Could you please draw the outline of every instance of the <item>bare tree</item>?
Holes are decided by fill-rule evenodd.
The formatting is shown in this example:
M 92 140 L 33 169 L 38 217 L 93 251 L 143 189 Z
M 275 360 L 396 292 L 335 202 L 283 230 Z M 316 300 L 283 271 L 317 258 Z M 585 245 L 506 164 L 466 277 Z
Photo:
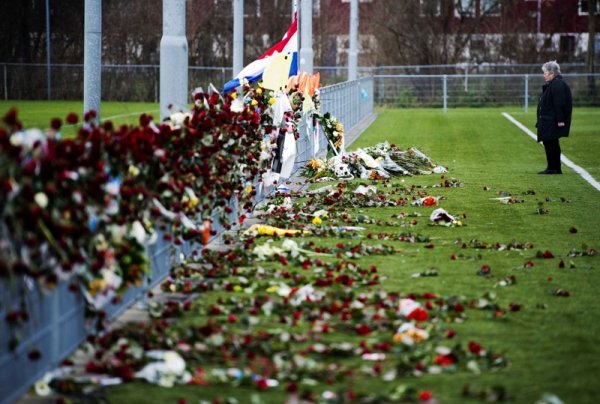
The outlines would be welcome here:
M 472 0 L 458 3 L 452 0 L 432 1 L 422 1 L 414 0 L 403 2 L 391 0 L 382 0 L 374 4 L 373 21 L 373 31 L 378 40 L 380 49 L 378 63 L 384 65 L 403 65 L 416 64 L 420 65 L 441 64 L 452 64 L 464 61 L 467 56 L 466 52 L 478 31 L 485 22 L 486 12 L 481 12 L 477 6 L 479 1 Z M 462 9 L 456 6 L 463 5 Z

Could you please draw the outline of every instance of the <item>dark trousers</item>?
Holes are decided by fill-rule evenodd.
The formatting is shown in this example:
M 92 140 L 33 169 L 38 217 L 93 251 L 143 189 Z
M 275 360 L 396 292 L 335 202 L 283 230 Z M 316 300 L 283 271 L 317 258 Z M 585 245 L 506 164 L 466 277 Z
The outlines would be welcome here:
M 553 140 L 542 141 L 544 146 L 547 160 L 547 169 L 556 170 L 561 171 L 561 161 L 560 163 L 561 150 L 558 138 Z

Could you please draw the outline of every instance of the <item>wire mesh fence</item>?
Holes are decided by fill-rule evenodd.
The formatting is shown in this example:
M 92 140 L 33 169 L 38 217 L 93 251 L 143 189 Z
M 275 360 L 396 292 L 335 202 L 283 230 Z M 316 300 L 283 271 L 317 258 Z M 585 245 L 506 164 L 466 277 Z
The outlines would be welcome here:
M 430 107 L 439 108 L 519 105 L 527 109 L 531 105 L 535 105 L 543 84 L 540 65 L 463 64 L 459 65 L 399 66 L 360 67 L 359 71 L 360 77 L 374 77 L 374 104 L 403 108 L 410 107 Z M 79 100 L 83 98 L 83 65 L 77 64 L 50 65 L 50 75 L 46 64 L 30 64 L 0 63 L 0 97 L 6 100 L 36 99 Z M 159 65 L 102 65 L 101 100 L 120 101 L 159 102 Z M 600 105 L 600 75 L 583 73 L 585 66 L 581 64 L 563 65 L 564 76 L 573 91 L 575 106 L 591 106 Z M 212 83 L 218 88 L 232 77 L 232 69 L 225 67 L 204 67 L 192 66 L 188 72 L 189 88 L 205 87 Z M 347 67 L 318 66 L 313 70 L 320 73 L 322 86 L 345 83 L 347 78 Z
M 526 111 L 531 106 L 537 105 L 537 99 L 541 93 L 544 82 L 540 75 L 520 74 L 477 74 L 475 75 L 380 75 L 374 76 L 375 86 L 375 99 L 378 105 L 383 105 L 400 108 L 415 107 L 430 107 L 447 109 L 457 107 L 477 107 L 515 105 L 523 106 Z M 576 73 L 563 75 L 573 91 L 574 104 L 578 106 L 589 106 L 600 105 L 600 74 L 583 74 Z

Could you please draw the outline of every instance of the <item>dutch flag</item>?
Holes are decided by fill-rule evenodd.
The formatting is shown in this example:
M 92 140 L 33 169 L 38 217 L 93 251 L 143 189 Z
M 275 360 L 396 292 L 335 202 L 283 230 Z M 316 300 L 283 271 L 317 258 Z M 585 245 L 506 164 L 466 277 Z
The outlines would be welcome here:
M 298 24 L 297 15 L 295 15 L 293 22 L 280 42 L 276 44 L 259 57 L 259 58 L 243 68 L 234 79 L 231 80 L 224 85 L 224 92 L 229 91 L 241 85 L 258 81 L 262 78 L 265 71 L 279 55 L 288 60 L 289 68 L 289 72 L 288 77 L 296 75 L 298 68 Z

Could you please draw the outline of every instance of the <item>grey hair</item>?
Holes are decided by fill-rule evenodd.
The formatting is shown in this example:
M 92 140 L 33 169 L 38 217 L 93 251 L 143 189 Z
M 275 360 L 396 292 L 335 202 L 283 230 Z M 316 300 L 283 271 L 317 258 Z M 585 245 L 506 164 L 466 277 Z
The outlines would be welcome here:
M 561 74 L 560 68 L 559 64 L 555 61 L 551 61 L 544 63 L 542 66 L 542 71 L 546 73 L 547 72 L 549 72 L 556 76 L 557 75 Z

